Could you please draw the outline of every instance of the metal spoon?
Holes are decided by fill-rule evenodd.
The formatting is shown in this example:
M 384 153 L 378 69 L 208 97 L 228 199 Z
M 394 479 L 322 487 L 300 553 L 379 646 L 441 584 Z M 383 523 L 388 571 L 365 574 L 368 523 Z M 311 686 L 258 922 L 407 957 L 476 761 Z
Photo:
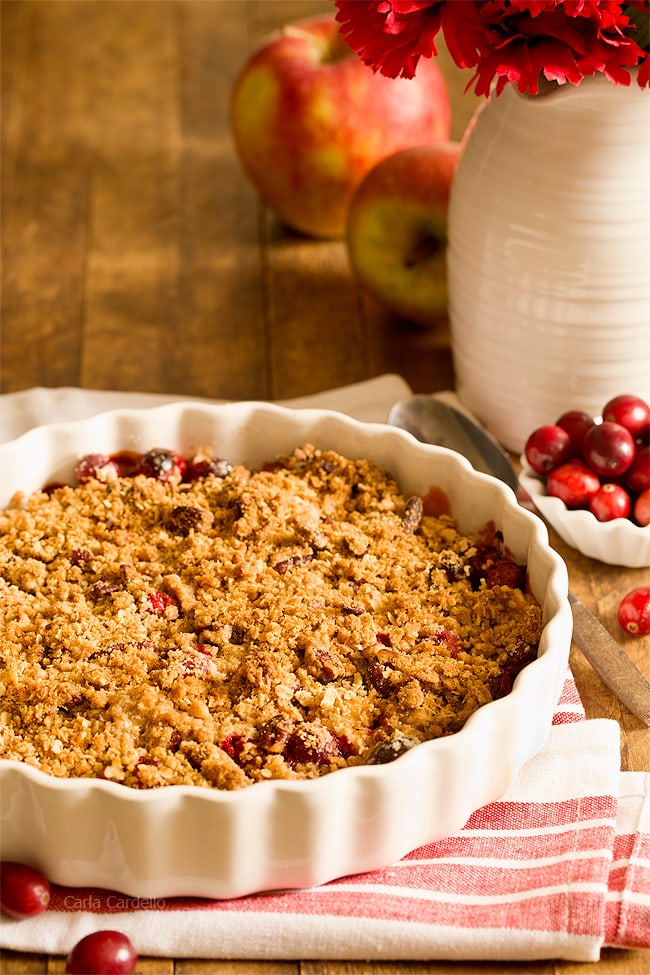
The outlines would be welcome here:
M 397 402 L 390 411 L 388 423 L 407 431 L 420 441 L 443 446 L 458 452 L 467 458 L 475 469 L 501 479 L 516 493 L 518 485 L 517 474 L 509 457 L 493 437 L 461 411 L 442 401 L 426 395 L 416 395 Z M 650 726 L 650 684 L 607 630 L 573 593 L 569 592 L 568 597 L 572 607 L 574 624 L 573 639 L 605 683 L 632 713 Z

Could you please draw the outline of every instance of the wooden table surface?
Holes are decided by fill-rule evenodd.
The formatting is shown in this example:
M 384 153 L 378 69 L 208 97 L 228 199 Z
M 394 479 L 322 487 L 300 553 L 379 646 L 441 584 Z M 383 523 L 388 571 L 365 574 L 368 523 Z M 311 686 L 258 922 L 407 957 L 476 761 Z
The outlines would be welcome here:
M 342 241 L 315 241 L 291 233 L 260 205 L 235 156 L 228 129 L 228 102 L 234 78 L 254 43 L 273 27 L 332 7 L 325 0 L 2 0 L 2 350 L 0 390 L 8 392 L 35 386 L 74 386 L 238 399 L 301 396 L 389 372 L 401 373 L 415 391 L 428 392 L 454 386 L 446 320 L 433 330 L 412 326 L 381 309 L 354 286 Z M 489 975 L 649 975 L 649 952 L 604 950 L 600 963 L 377 963 L 308 961 L 260 962 L 140 958 L 138 972 L 228 975 Z M 569 567 L 572 588 L 618 637 L 639 666 L 650 676 L 649 640 L 624 639 L 616 624 L 616 607 L 623 592 L 648 580 L 643 570 L 622 570 L 585 559 L 552 537 Z M 623 769 L 650 769 L 650 731 L 616 702 L 575 647 L 571 661 L 588 716 L 613 718 L 621 724 Z M 442 55 L 454 103 L 453 137 L 458 138 L 476 105 L 475 96 L 462 94 L 465 81 Z M 64 959 L 4 952 L 0 972 L 64 972 Z

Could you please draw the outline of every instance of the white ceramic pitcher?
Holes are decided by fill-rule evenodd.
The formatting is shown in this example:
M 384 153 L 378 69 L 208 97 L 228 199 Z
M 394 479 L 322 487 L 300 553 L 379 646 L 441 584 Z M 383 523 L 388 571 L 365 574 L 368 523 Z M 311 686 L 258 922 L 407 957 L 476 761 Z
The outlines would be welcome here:
M 476 111 L 455 178 L 450 199 L 448 267 L 452 351 L 459 397 L 507 448 L 519 452 L 535 426 L 554 422 L 566 409 L 582 409 L 596 416 L 611 396 L 630 392 L 650 401 L 650 90 L 614 85 L 599 75 L 575 86 L 567 84 L 537 96 L 524 96 L 511 85 Z

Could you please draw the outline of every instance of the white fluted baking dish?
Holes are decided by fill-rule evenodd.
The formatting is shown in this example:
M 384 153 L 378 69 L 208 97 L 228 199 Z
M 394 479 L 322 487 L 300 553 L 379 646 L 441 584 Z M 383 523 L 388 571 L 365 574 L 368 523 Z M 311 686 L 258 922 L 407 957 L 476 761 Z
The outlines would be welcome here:
M 0 448 L 0 505 L 5 505 L 15 490 L 31 491 L 53 481 L 71 481 L 75 462 L 83 453 L 149 449 L 156 446 L 182 450 L 209 443 L 222 458 L 255 466 L 307 442 L 353 457 L 366 457 L 389 468 L 405 491 L 425 492 L 433 483 L 446 490 L 461 529 L 470 531 L 493 519 L 515 556 L 527 562 L 531 589 L 543 607 L 544 625 L 538 657 L 519 674 L 509 695 L 481 707 L 458 733 L 420 744 L 389 764 L 346 768 L 309 781 L 270 781 L 229 792 L 180 785 L 140 791 L 97 779 L 58 779 L 15 761 L 0 760 L 0 856 L 37 864 L 52 881 L 67 885 L 101 886 L 144 898 L 188 895 L 227 898 L 270 889 L 301 887 L 384 866 L 425 843 L 441 839 L 460 829 L 474 810 L 504 794 L 520 768 L 544 743 L 566 672 L 572 627 L 565 564 L 550 547 L 543 522 L 517 505 L 513 494 L 497 480 L 475 472 L 458 454 L 417 442 L 407 434 L 381 424 L 363 424 L 330 411 L 291 410 L 257 402 L 218 406 L 176 404 L 148 410 L 114 411 L 86 420 L 37 428 Z

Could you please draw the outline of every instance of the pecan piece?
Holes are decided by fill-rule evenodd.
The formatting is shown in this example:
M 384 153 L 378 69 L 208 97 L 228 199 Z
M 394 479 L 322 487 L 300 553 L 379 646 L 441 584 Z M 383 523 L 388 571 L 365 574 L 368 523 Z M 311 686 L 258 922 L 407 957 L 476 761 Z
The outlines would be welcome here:
M 396 675 L 395 669 L 386 664 L 383 664 L 378 661 L 373 661 L 369 664 L 368 671 L 368 680 L 371 685 L 380 695 L 385 697 L 390 695 L 395 688 L 395 682 L 391 679 L 391 675 Z
M 245 643 L 247 636 L 247 631 L 245 626 L 238 622 L 233 622 L 231 625 L 231 630 L 229 642 L 234 645 L 242 645 Z
M 305 662 L 310 673 L 317 679 L 321 681 L 328 681 L 345 675 L 345 667 L 341 659 L 336 653 L 321 645 L 314 643 L 307 646 L 305 653 Z
M 93 600 L 99 600 L 116 591 L 120 588 L 117 584 L 100 580 L 94 584 L 90 592 L 90 595 Z
M 313 553 L 302 555 L 296 555 L 276 563 L 273 567 L 276 572 L 281 575 L 285 574 L 291 567 L 304 564 L 313 561 Z
M 84 567 L 86 563 L 90 562 L 92 559 L 92 553 L 86 548 L 73 549 L 70 557 L 70 561 L 72 565 Z
M 259 742 L 261 749 L 267 752 L 278 753 L 282 753 L 284 750 L 293 726 L 292 722 L 287 718 L 280 715 L 276 715 L 265 723 L 261 729 Z
M 368 761 L 369 765 L 380 764 L 385 764 L 391 762 L 407 751 L 411 748 L 420 743 L 417 739 L 412 739 L 408 738 L 400 732 L 396 732 L 393 738 L 378 744 Z
M 413 534 L 417 529 L 421 520 L 423 512 L 423 502 L 421 497 L 417 495 L 413 495 L 408 500 L 402 518 L 402 528 L 406 534 Z
M 185 536 L 194 531 L 206 531 L 211 525 L 213 518 L 212 513 L 204 509 L 188 505 L 177 505 L 165 512 L 163 519 L 166 528 L 174 534 Z
M 329 541 L 327 534 L 319 528 L 306 525 L 296 525 L 296 534 L 302 539 L 315 551 L 322 550 L 328 547 Z

